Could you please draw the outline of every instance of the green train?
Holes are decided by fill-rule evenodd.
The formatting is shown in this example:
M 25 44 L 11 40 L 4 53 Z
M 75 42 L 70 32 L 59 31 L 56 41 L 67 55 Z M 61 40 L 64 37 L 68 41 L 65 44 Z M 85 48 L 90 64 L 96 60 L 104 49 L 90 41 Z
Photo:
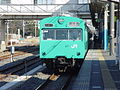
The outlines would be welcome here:
M 43 60 L 47 67 L 53 69 L 51 68 L 58 69 L 63 69 L 67 67 L 71 67 L 76 66 L 78 67 L 79 65 L 84 59 L 86 55 L 88 48 L 88 29 L 85 22 L 82 19 L 74 17 L 58 16 L 54 16 L 56 17 L 50 17 L 43 19 L 40 21 L 39 22 L 40 40 L 40 58 Z

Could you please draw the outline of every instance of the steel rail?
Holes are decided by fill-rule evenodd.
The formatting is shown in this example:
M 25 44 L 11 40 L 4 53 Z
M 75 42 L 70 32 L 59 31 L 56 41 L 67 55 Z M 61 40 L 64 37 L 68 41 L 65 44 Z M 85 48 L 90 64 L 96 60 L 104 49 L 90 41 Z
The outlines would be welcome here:
M 20 71 L 22 71 L 27 67 L 28 68 L 37 63 L 40 62 L 38 55 L 37 57 L 35 57 L 30 60 L 26 60 L 19 63 L 15 65 L 9 67 L 2 70 L 0 70 L 0 80 L 2 80 L 7 77 L 14 74 L 19 72 L 20 73 Z M 25 70 L 24 72 L 26 73 Z M 26 67 L 25 65 L 26 63 Z M 19 75 L 19 74 L 18 74 L 18 75 Z
M 35 90 L 43 90 L 45 87 L 50 81 L 55 79 L 56 77 L 57 76 L 53 73 L 52 75 L 48 77 L 48 79 L 38 86 Z

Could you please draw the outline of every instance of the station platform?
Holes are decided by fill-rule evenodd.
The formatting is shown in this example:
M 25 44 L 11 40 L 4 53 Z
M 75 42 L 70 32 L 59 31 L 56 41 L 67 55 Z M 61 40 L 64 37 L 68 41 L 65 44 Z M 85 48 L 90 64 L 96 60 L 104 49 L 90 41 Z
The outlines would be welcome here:
M 120 69 L 119 71 L 118 65 L 115 64 L 115 57 L 111 56 L 109 56 L 109 53 L 104 51 L 100 49 L 90 49 L 88 52 L 83 64 L 82 65 L 80 70 L 75 80 L 71 83 L 70 84 L 72 85 L 69 85 L 68 90 L 120 90 Z

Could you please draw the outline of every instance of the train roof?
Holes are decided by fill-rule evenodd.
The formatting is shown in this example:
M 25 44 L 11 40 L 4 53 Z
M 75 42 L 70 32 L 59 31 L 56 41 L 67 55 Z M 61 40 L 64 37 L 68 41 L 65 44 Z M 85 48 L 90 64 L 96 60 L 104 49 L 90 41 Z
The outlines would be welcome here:
M 85 21 L 81 19 L 76 17 L 64 16 L 52 16 L 54 17 L 50 17 L 42 19 L 41 21 L 46 21 L 47 19 L 47 22 L 54 22 L 59 19 L 63 19 L 73 21 L 75 20 L 76 21 L 83 22 Z M 70 21 L 68 21 L 68 22 L 69 22 Z
M 52 27 L 47 27 L 50 28 L 57 27 L 61 28 L 62 27 L 66 27 L 67 28 L 71 26 L 67 24 L 69 24 L 71 23 L 69 22 L 73 22 L 70 24 L 75 24 L 76 24 L 76 27 L 74 26 L 70 28 L 77 28 L 82 27 L 85 23 L 85 21 L 81 19 L 76 17 L 64 16 L 53 16 L 55 17 L 51 17 L 45 18 L 40 21 L 39 22 L 40 26 L 41 24 L 41 28 L 44 28 L 45 26 L 45 24 L 50 24 L 47 26 L 51 26 Z M 52 25 L 53 25 L 54 26 L 52 26 Z M 78 25 L 78 26 L 77 27 L 77 25 Z

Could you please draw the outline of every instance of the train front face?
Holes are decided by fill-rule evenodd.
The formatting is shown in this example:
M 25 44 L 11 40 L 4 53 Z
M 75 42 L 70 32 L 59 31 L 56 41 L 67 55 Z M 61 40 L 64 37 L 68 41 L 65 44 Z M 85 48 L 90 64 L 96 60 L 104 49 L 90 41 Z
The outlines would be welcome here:
M 84 36 L 85 31 L 84 28 L 85 30 L 84 22 L 81 20 L 77 18 L 69 17 L 50 17 L 52 18 L 43 19 L 40 24 L 41 24 L 40 37 L 40 58 L 44 59 L 48 64 L 49 60 L 56 60 L 51 62 L 55 62 L 64 63 L 68 62 L 69 63 L 73 63 L 72 60 L 75 59 L 83 59 L 85 55 L 87 48 L 87 40 L 85 43 L 84 39 L 85 35 Z M 60 21 L 61 19 L 61 23 Z

